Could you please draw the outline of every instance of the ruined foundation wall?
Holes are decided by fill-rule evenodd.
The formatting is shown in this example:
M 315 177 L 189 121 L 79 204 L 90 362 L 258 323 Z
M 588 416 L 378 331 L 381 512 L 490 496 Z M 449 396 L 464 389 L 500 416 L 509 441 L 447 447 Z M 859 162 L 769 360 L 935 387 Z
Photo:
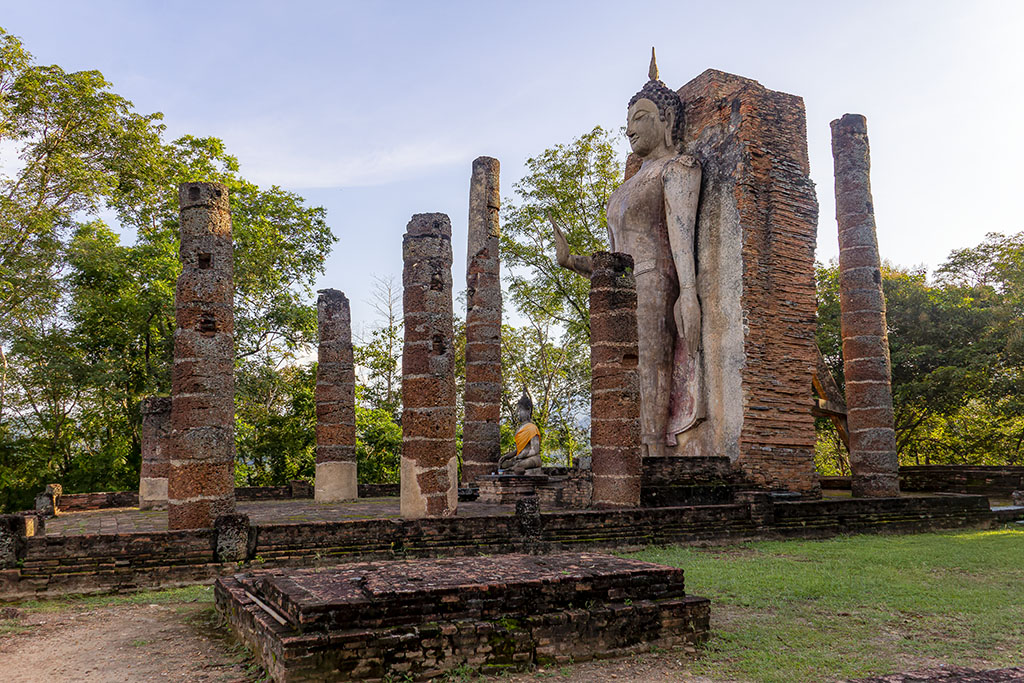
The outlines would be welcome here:
M 350 305 L 343 292 L 332 289 L 321 290 L 317 304 L 319 339 L 317 375 L 315 391 L 317 421 L 316 430 L 316 469 L 314 494 L 316 502 L 333 502 L 358 498 L 358 488 L 355 425 L 355 382 Z
M 853 496 L 881 497 L 899 495 L 898 467 L 891 386 L 891 374 L 884 298 L 869 176 L 870 168 L 869 148 L 865 116 L 848 114 L 831 122 L 835 178 L 836 212 L 839 231 L 839 280 L 845 387 Z
M 593 506 L 599 508 L 639 508 L 642 473 L 639 404 L 638 347 L 636 310 L 637 298 L 632 259 L 628 254 L 597 252 L 593 256 L 593 268 L 590 285 L 591 366 L 592 373 L 591 424 Z
M 704 373 L 708 400 L 706 421 L 683 435 L 681 455 L 729 456 L 756 485 L 797 491 L 813 497 L 820 492 L 813 468 L 815 433 L 809 395 L 815 363 L 816 303 L 814 265 L 818 206 L 809 172 L 803 99 L 764 88 L 756 81 L 709 69 L 679 90 L 686 107 L 685 150 L 703 165 L 697 241 L 698 288 L 703 312 Z
M 458 501 L 458 468 L 456 448 L 456 419 L 454 365 L 455 361 L 453 329 L 451 223 L 445 213 L 415 214 L 409 223 L 403 241 L 403 302 L 405 339 L 402 362 L 403 444 L 401 463 L 401 513 L 404 518 L 442 517 L 455 515 Z
M 168 479 L 168 523 L 171 530 L 212 527 L 214 518 L 234 511 L 234 434 L 233 251 L 228 191 L 223 185 L 215 183 L 182 183 L 179 189 L 182 274 L 178 278 L 175 300 L 177 327 L 174 334 L 174 361 L 172 373 L 172 439 Z
M 138 495 L 138 508 L 143 509 L 166 509 L 168 497 L 168 477 L 170 450 L 171 412 L 171 398 L 154 396 L 143 400 L 141 410 L 142 415 L 141 436 L 141 458 L 140 479 Z
M 502 301 L 499 254 L 499 211 L 500 207 L 499 184 L 500 165 L 497 159 L 482 156 L 473 162 L 470 192 L 466 284 L 467 288 L 465 393 L 464 398 L 465 416 L 463 430 L 463 460 L 462 481 L 473 484 L 477 477 L 495 473 L 500 456 L 500 432 L 499 427 L 502 384 L 501 365 L 501 315 Z

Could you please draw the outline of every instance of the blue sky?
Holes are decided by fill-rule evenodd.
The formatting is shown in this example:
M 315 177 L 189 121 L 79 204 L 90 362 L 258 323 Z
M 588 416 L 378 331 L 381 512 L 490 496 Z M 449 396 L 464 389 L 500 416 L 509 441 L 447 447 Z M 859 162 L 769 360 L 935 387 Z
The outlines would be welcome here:
M 56 63 L 69 70 L 98 69 L 142 112 L 163 111 L 170 137 L 187 133 L 222 137 L 241 163 L 243 175 L 263 185 L 278 184 L 325 208 L 338 241 L 319 285 L 344 290 L 352 300 L 355 327 L 372 322 L 371 278 L 401 275 L 401 236 L 411 213 L 443 210 L 453 218 L 456 288 L 463 280 L 469 169 L 475 156 L 493 155 L 502 161 L 502 195 L 508 199 L 528 157 L 600 125 L 616 130 L 623 123 L 627 99 L 645 82 L 650 45 L 657 46 L 662 80 L 676 88 L 709 67 L 736 73 L 805 98 L 810 156 L 820 204 L 818 259 L 827 260 L 837 253 L 828 121 L 850 111 L 867 115 L 871 142 L 873 187 L 881 255 L 897 264 L 935 267 L 955 248 L 975 245 L 988 231 L 1017 232 L 1024 228 L 1017 209 L 1023 184 L 1024 2 L 603 2 L 236 2 L 173 3 L 152 1 L 0 2 L 0 26 L 20 37 L 39 63 Z

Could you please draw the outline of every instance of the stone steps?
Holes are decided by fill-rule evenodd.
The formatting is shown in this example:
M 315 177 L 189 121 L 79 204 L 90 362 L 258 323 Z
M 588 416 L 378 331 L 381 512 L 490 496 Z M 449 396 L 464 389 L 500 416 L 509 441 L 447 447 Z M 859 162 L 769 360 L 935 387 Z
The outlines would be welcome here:
M 215 588 L 217 607 L 275 680 L 379 680 L 396 674 L 425 679 L 463 665 L 490 672 L 539 664 L 562 663 L 644 650 L 653 647 L 693 646 L 708 638 L 709 600 L 685 595 L 682 569 L 590 553 L 565 553 L 545 556 L 518 555 L 359 563 L 331 570 L 269 570 L 219 579 Z

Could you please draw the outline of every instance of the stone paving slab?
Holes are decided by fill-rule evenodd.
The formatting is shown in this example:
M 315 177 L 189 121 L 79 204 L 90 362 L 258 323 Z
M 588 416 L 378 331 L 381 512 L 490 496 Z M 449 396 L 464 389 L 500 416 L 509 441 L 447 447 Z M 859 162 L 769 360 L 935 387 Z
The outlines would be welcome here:
M 383 498 L 362 498 L 355 501 L 336 503 L 317 503 L 310 499 L 238 502 L 237 512 L 248 515 L 252 524 L 280 524 L 325 521 L 392 518 L 400 518 L 399 497 Z M 67 513 L 48 519 L 45 526 L 47 536 L 70 536 L 92 534 L 117 534 L 143 532 L 167 531 L 167 511 L 130 508 L 107 509 Z M 473 502 L 464 502 L 459 505 L 457 517 L 467 517 L 514 514 L 514 506 Z
M 513 615 L 525 616 L 562 609 L 582 608 L 588 604 L 685 597 L 683 569 L 601 554 L 572 553 L 540 556 L 514 554 L 483 557 L 461 557 L 418 560 L 361 562 L 330 569 L 279 569 L 254 572 L 248 576 L 234 577 L 297 628 L 368 628 L 409 623 L 423 623 L 440 619 L 495 618 Z

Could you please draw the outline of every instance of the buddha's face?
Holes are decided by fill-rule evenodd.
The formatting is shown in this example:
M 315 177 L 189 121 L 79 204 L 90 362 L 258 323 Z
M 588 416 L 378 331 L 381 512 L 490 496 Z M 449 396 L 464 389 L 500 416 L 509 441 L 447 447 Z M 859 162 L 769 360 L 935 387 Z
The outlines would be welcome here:
M 532 412 L 530 409 L 523 407 L 517 407 L 517 414 L 520 424 L 524 424 L 530 421 L 530 419 L 532 416 Z
M 655 103 L 648 99 L 642 97 L 630 107 L 627 113 L 627 121 L 626 134 L 633 152 L 642 158 L 647 158 L 661 156 L 658 152 L 669 152 L 666 140 L 670 138 L 670 132 L 672 123 L 671 116 L 662 121 Z

